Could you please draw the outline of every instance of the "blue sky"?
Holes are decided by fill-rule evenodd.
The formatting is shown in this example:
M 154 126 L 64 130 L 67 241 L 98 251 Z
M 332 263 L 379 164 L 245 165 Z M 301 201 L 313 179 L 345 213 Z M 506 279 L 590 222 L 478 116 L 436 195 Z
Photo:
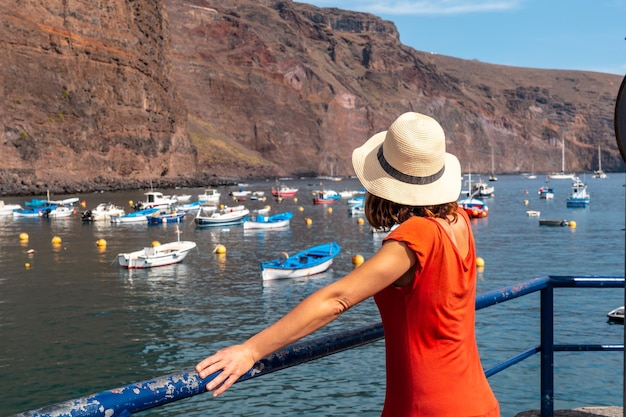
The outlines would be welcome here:
M 335 7 L 343 9 L 371 13 L 394 22 L 400 34 L 401 42 L 418 50 L 467 59 L 475 59 L 482 62 L 521 67 L 548 69 L 567 69 L 602 72 L 622 75 L 626 75 L 626 0 L 307 0 L 297 0 L 320 7 Z

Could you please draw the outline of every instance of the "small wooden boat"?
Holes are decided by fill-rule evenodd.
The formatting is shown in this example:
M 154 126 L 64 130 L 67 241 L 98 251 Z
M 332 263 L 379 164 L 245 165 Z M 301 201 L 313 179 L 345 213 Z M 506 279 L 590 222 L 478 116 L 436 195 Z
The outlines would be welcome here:
M 244 221 L 243 225 L 244 229 L 273 229 L 282 228 L 286 227 L 290 225 L 290 221 L 293 216 L 292 212 L 284 212 L 268 216 L 262 215 L 258 215 L 253 218 L 249 220 Z
M 137 269 L 150 268 L 169 265 L 181 262 L 192 249 L 196 248 L 196 243 L 189 241 L 180 241 L 180 232 L 178 229 L 178 240 L 174 242 L 144 248 L 140 250 L 128 253 L 122 253 L 118 254 L 117 259 L 120 266 L 130 269 Z
M 609 321 L 619 323 L 624 323 L 624 313 L 625 307 L 621 306 L 615 309 L 614 309 L 607 313 L 607 314 Z
M 201 206 L 196 215 L 194 221 L 198 227 L 207 227 L 224 226 L 242 224 L 244 221 L 245 216 L 249 215 L 249 210 L 242 205 L 238 206 L 232 207 L 227 206 L 220 210 L 211 207 Z
M 261 263 L 261 276 L 264 281 L 285 278 L 291 278 L 308 276 L 323 272 L 329 269 L 332 264 L 333 260 L 340 252 L 340 246 L 335 242 L 331 242 L 309 248 L 290 256 L 284 251 L 279 258 Z

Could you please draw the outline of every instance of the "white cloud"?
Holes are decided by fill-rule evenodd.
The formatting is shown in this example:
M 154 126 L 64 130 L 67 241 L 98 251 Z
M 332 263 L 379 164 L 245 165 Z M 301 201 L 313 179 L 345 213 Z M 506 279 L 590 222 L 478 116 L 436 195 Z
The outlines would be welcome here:
M 371 13 L 379 15 L 446 15 L 463 14 L 483 12 L 498 12 L 519 9 L 523 0 L 421 0 L 417 1 L 405 0 L 401 1 L 357 0 L 332 1 L 328 0 L 311 0 L 306 2 L 321 7 L 335 7 L 347 10 L 352 10 Z

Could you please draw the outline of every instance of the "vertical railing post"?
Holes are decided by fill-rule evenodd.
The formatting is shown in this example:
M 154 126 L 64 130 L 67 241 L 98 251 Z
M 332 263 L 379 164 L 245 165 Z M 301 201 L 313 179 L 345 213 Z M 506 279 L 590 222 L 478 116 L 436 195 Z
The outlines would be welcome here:
M 554 339 L 553 295 L 554 287 L 549 282 L 547 287 L 541 290 L 540 310 L 541 343 L 541 417 L 553 417 L 554 413 Z

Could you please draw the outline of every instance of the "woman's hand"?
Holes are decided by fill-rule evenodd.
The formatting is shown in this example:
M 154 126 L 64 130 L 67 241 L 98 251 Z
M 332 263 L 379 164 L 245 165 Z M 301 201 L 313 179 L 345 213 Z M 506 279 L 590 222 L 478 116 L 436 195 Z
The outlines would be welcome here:
M 201 378 L 205 378 L 216 372 L 220 371 L 222 372 L 206 385 L 207 391 L 215 390 L 212 396 L 216 397 L 220 395 L 236 382 L 241 376 L 251 369 L 255 362 L 252 354 L 248 351 L 244 345 L 235 345 L 221 350 L 198 363 L 195 368 Z

